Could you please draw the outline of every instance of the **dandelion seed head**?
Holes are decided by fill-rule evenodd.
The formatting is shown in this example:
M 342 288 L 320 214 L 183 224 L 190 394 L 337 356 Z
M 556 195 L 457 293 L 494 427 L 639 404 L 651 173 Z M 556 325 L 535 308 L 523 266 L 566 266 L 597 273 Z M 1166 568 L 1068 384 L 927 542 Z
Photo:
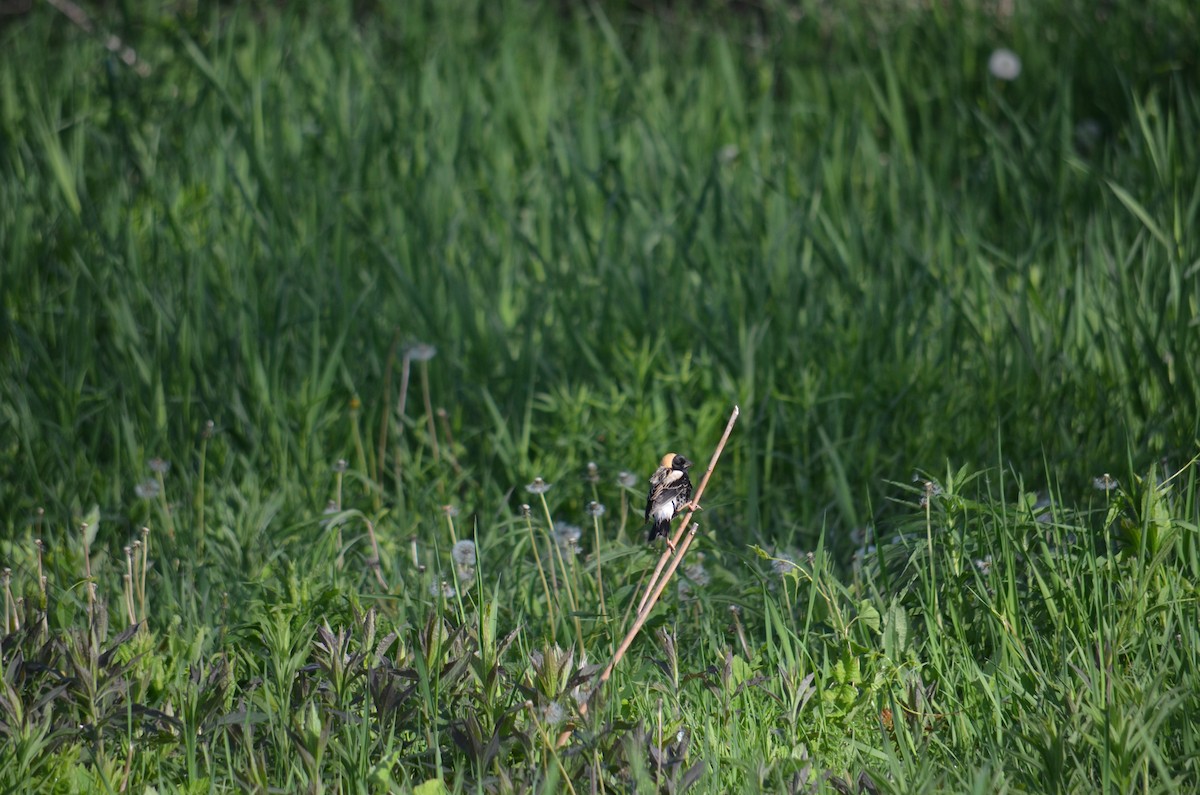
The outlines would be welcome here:
M 626 470 L 622 470 L 617 477 L 617 484 L 626 488 L 636 488 L 639 484 L 639 479 L 637 475 Z
M 582 536 L 582 529 L 578 526 L 560 521 L 555 523 L 554 528 L 554 535 L 558 544 L 565 550 L 578 554 L 581 550 L 578 544 Z
M 142 499 L 152 499 L 159 495 L 160 487 L 158 481 L 154 479 L 149 479 L 135 485 L 134 489 L 137 496 Z
M 552 484 L 545 482 L 543 478 L 539 476 L 534 479 L 532 483 L 525 485 L 525 490 L 529 493 L 536 495 L 540 495 L 545 493 L 550 489 Z
M 151 471 L 155 473 L 164 475 L 169 472 L 172 463 L 159 457 L 155 457 L 150 460 L 148 464 Z
M 937 483 L 931 480 L 925 480 L 923 483 L 923 493 L 919 501 L 920 508 L 927 508 L 931 505 L 931 501 L 936 497 L 940 496 L 943 492 L 942 487 Z
M 344 473 L 348 468 L 348 462 L 344 459 L 338 459 L 334 464 L 332 468 L 335 473 Z
M 524 503 L 520 505 L 520 510 L 522 517 L 527 518 L 531 517 L 532 511 L 531 507 L 528 503 Z
M 595 501 L 590 501 L 587 507 L 587 512 L 590 516 L 598 518 L 606 513 L 606 507 L 602 504 Z
M 458 516 L 460 512 L 459 507 L 448 504 L 440 507 L 444 515 L 450 518 L 453 518 Z
M 338 503 L 334 500 L 329 500 L 323 512 L 325 515 L 334 514 L 339 512 L 339 508 Z
M 988 60 L 988 69 L 992 76 L 999 80 L 1010 81 L 1017 79 L 1022 71 L 1022 62 L 1017 54 L 1006 48 L 998 48 L 991 53 Z
M 773 570 L 776 575 L 782 577 L 797 567 L 797 565 L 794 561 L 793 556 L 785 552 L 779 552 L 776 557 L 771 560 L 771 565 Z
M 702 563 L 697 562 L 690 564 L 684 568 L 684 576 L 698 587 L 702 588 L 708 585 L 710 581 L 710 576 L 707 570 Z
M 586 477 L 587 481 L 594 484 L 599 482 L 600 478 L 597 464 L 594 462 L 588 462 L 586 467 L 587 471 Z
M 206 421 L 201 433 L 203 439 L 211 439 L 215 434 L 215 424 L 214 420 L 210 419 Z
M 407 353 L 408 358 L 413 361 L 424 362 L 433 359 L 437 353 L 437 348 L 433 345 L 421 342 L 412 343 L 408 348 Z
M 551 726 L 555 726 L 563 722 L 566 717 L 566 712 L 560 703 L 556 701 L 550 701 L 542 710 L 542 719 L 544 723 Z
M 444 580 L 440 581 L 431 582 L 429 588 L 430 595 L 436 598 L 440 597 L 447 600 L 452 599 L 456 596 L 456 591 L 453 585 Z
M 455 563 L 461 567 L 475 567 L 477 558 L 476 553 L 476 545 L 472 540 L 464 539 L 455 543 L 452 549 L 452 557 Z
M 985 576 L 989 574 L 992 566 L 992 555 L 988 555 L 983 558 L 973 560 L 973 562 L 976 568 L 981 574 Z
M 1106 472 L 1102 475 L 1093 479 L 1093 487 L 1098 490 L 1102 490 L 1106 492 L 1114 490 L 1119 487 L 1119 481 Z

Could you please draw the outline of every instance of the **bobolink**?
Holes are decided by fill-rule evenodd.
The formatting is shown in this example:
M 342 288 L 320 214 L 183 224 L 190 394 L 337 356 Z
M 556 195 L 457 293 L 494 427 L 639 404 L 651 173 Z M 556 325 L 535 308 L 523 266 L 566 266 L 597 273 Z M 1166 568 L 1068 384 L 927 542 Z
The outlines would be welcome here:
M 670 524 L 675 515 L 684 507 L 689 504 L 693 488 L 687 472 L 693 463 L 680 454 L 668 453 L 660 460 L 660 465 L 651 478 L 645 514 L 645 521 L 654 520 L 648 535 L 648 541 L 652 542 L 660 535 L 669 538 Z

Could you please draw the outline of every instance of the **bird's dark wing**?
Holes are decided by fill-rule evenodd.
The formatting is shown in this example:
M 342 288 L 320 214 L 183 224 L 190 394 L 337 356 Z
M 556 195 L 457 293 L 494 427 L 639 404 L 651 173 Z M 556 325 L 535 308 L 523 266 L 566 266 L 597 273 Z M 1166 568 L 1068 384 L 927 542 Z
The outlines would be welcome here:
M 679 505 L 690 497 L 692 486 L 686 472 L 681 470 L 668 470 L 654 487 L 651 492 L 648 502 L 646 515 L 648 519 L 655 510 L 667 503 L 674 501 Z
M 644 521 L 649 521 L 657 496 L 661 489 L 661 485 L 663 477 L 666 473 L 661 467 L 651 476 L 650 481 L 651 488 L 648 493 L 644 517 Z
M 660 504 L 669 501 L 675 501 L 677 509 L 689 500 L 692 492 L 692 484 L 686 472 L 677 470 L 673 473 L 679 476 L 664 481 L 658 501 Z

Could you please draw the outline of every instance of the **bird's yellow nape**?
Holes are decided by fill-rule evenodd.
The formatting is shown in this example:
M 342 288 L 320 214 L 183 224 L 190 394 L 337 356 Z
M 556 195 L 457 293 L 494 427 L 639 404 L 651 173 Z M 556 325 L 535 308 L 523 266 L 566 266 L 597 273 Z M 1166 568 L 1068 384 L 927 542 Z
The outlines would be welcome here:
M 663 456 L 660 462 L 660 466 L 664 468 L 671 468 L 676 454 L 672 452 L 670 452 Z

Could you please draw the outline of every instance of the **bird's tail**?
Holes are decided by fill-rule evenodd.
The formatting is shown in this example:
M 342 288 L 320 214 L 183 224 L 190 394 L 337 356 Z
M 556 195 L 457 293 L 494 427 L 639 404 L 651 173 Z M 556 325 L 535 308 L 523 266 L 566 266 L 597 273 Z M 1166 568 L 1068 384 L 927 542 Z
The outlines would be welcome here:
M 660 535 L 665 538 L 669 538 L 671 524 L 670 520 L 664 519 L 656 519 L 649 530 L 647 542 L 652 542 Z

